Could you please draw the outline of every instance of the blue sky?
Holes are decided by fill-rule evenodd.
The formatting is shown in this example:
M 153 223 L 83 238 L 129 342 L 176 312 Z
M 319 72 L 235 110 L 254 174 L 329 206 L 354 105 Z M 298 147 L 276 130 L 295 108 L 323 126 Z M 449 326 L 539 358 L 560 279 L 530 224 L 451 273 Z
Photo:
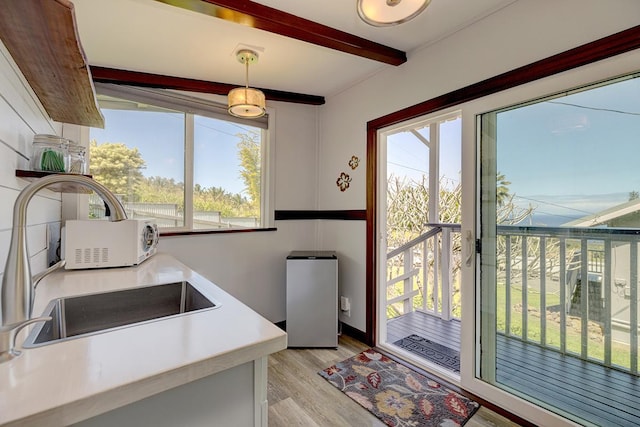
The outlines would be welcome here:
M 545 213 L 580 217 L 627 201 L 630 191 L 640 191 L 640 79 L 636 78 L 499 113 L 497 127 L 497 169 L 511 182 L 510 189 L 519 196 L 518 202 L 524 205 L 530 203 Z
M 419 139 L 409 132 L 404 132 L 391 135 L 387 138 L 387 174 L 405 178 L 409 180 L 420 182 L 423 174 L 428 176 L 429 158 L 429 150 Z M 461 119 L 443 122 L 440 127 L 440 177 L 444 177 L 447 185 L 455 186 L 460 180 L 461 158 Z M 417 131 L 429 140 L 429 127 Z
M 631 191 L 640 191 L 640 78 L 635 78 L 545 101 L 509 109 L 498 114 L 496 158 L 498 171 L 505 175 L 512 193 L 517 195 L 515 202 L 523 207 L 534 206 L 536 215 L 556 225 L 626 202 Z M 422 174 L 428 175 L 428 149 L 408 131 L 388 137 L 388 173 L 419 181 Z M 448 121 L 441 126 L 441 176 L 455 180 L 460 178 L 460 121 Z
M 145 176 L 160 176 L 174 179 L 178 182 L 184 181 L 184 119 L 181 113 L 116 110 L 102 109 L 106 124 L 105 129 L 92 128 L 90 138 L 97 140 L 98 144 L 108 142 L 125 144 L 130 147 L 138 147 L 148 167 L 142 171 Z M 217 186 L 233 193 L 243 192 L 244 186 L 239 174 L 240 169 L 236 146 L 240 139 L 237 134 L 252 131 L 259 131 L 259 129 L 220 120 L 197 116 L 195 121 L 194 140 L 195 148 L 194 167 L 194 181 L 204 187 Z

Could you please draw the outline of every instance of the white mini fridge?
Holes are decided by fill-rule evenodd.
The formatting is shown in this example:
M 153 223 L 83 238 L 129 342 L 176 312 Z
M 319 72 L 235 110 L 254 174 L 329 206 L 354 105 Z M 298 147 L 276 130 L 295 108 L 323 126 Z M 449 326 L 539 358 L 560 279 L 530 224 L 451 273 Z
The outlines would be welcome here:
M 286 326 L 289 347 L 338 347 L 338 261 L 336 253 L 328 251 L 295 251 L 290 253 L 286 260 L 286 305 L 287 311 Z

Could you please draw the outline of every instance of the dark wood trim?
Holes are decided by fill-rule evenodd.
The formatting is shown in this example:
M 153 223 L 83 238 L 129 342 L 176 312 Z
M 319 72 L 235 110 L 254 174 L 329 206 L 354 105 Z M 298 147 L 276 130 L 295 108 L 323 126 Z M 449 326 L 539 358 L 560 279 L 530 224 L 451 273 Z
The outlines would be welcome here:
M 470 101 L 537 80 L 640 48 L 640 25 L 634 27 L 529 64 L 476 83 L 403 109 L 370 121 L 368 125 L 375 130 Z
M 640 48 L 640 25 L 628 29 L 521 67 L 392 113 L 367 122 L 367 208 L 366 245 L 366 309 L 367 341 L 371 338 L 375 344 L 377 326 L 376 321 L 377 295 L 376 287 L 377 279 L 376 259 L 377 255 L 376 222 L 377 188 L 377 133 L 379 129 L 470 101 L 537 80 Z
M 56 192 L 65 193 L 88 194 L 92 193 L 92 190 L 82 185 L 71 182 L 60 182 L 58 183 L 54 183 L 46 187 L 48 190 Z M 15 171 L 15 176 L 30 182 L 49 175 L 75 175 L 75 174 L 60 172 L 51 172 L 41 171 L 23 170 L 19 169 Z M 92 175 L 84 175 L 85 177 L 92 178 Z
M 366 339 L 363 341 L 369 345 L 377 345 L 376 339 L 378 327 L 376 319 L 377 317 L 377 267 L 377 241 L 376 237 L 377 229 L 377 217 L 376 213 L 377 199 L 377 167 L 378 163 L 377 140 L 377 129 L 373 128 L 371 124 L 367 124 L 366 157 L 366 188 L 366 257 L 365 261 L 366 271 L 366 310 L 365 314 L 366 318 Z
M 316 220 L 320 219 L 325 220 L 366 220 L 366 210 L 275 210 L 275 221 L 284 220 Z
M 160 2 L 225 20 L 328 48 L 373 60 L 393 65 L 400 65 L 407 61 L 406 53 L 336 29 L 248 0 L 155 0 Z M 355 14 L 355 1 L 353 6 Z
M 90 66 L 91 73 L 95 82 L 119 84 L 123 84 L 135 86 L 182 90 L 187 91 L 213 94 L 226 96 L 231 89 L 238 87 L 238 85 L 178 77 L 161 75 L 149 73 L 96 66 Z M 263 91 L 267 100 L 312 105 L 323 105 L 325 102 L 325 98 L 321 96 L 296 93 L 262 88 L 257 88 Z
M 17 169 L 14 176 L 26 179 L 35 179 L 44 177 L 50 175 L 77 175 L 75 174 L 59 172 L 53 172 L 41 171 L 27 170 Z M 89 178 L 93 178 L 93 176 L 88 174 L 83 175 Z
M 207 235 L 216 234 L 244 233 L 260 232 L 277 231 L 277 228 L 271 227 L 273 228 L 263 228 L 241 229 L 235 229 L 213 230 L 203 230 L 181 231 L 175 231 L 165 232 L 160 229 L 160 237 L 187 236 Z
M 435 375 L 400 358 L 377 347 L 373 349 L 398 363 L 424 376 L 442 384 L 444 386 L 486 407 L 496 413 L 523 427 L 536 427 L 538 426 L 512 413 L 501 407 L 494 404 L 447 381 Z
M 366 344 L 372 345 L 366 342 L 366 333 L 343 322 L 341 322 L 341 326 L 342 334 L 348 336 Z
M 68 0 L 49 1 L 33 0 L 2 1 L 0 16 L 0 38 L 18 67 L 51 119 L 59 122 L 104 128 L 104 118 L 97 104 L 85 55 L 78 37 L 77 22 L 73 3 Z

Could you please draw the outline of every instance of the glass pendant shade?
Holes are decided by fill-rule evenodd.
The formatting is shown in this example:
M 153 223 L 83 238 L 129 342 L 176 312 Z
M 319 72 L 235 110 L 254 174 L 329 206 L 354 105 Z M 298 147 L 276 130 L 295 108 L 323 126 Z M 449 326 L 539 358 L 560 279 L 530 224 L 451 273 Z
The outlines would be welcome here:
M 247 87 L 239 87 L 231 90 L 228 95 L 228 112 L 232 115 L 237 117 L 248 118 L 246 117 L 257 118 L 262 116 L 266 113 L 265 106 L 265 96 L 263 92 L 259 90 Z
M 232 89 L 228 94 L 228 111 L 231 115 L 242 118 L 258 118 L 264 116 L 266 112 L 265 104 L 266 105 L 264 93 L 260 90 L 249 87 L 249 76 L 248 72 L 250 63 L 255 63 L 258 59 L 257 53 L 250 50 L 244 49 L 237 52 L 236 56 L 238 61 L 245 65 L 245 87 L 240 87 Z
M 362 20 L 371 25 L 376 26 L 393 26 L 407 21 L 417 16 L 430 4 L 431 0 L 358 0 L 357 5 L 358 13 Z

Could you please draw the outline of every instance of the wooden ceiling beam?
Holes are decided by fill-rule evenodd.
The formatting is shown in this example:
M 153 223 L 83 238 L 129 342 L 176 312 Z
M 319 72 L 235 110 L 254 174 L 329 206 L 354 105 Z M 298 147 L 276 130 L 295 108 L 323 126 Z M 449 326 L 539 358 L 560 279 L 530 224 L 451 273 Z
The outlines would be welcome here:
M 94 66 L 90 66 L 91 74 L 95 82 L 132 85 L 133 86 L 138 86 L 180 90 L 221 95 L 226 96 L 231 89 L 238 87 L 238 85 L 216 82 L 161 75 L 149 73 L 125 70 Z M 311 105 L 321 105 L 325 103 L 324 97 L 262 88 L 257 88 L 263 91 L 267 100 L 278 101 Z
M 373 60 L 396 66 L 404 63 L 408 60 L 405 52 L 380 44 L 371 41 L 319 23 L 312 21 L 248 0 L 155 0 L 160 2 L 232 22 L 332 49 Z

